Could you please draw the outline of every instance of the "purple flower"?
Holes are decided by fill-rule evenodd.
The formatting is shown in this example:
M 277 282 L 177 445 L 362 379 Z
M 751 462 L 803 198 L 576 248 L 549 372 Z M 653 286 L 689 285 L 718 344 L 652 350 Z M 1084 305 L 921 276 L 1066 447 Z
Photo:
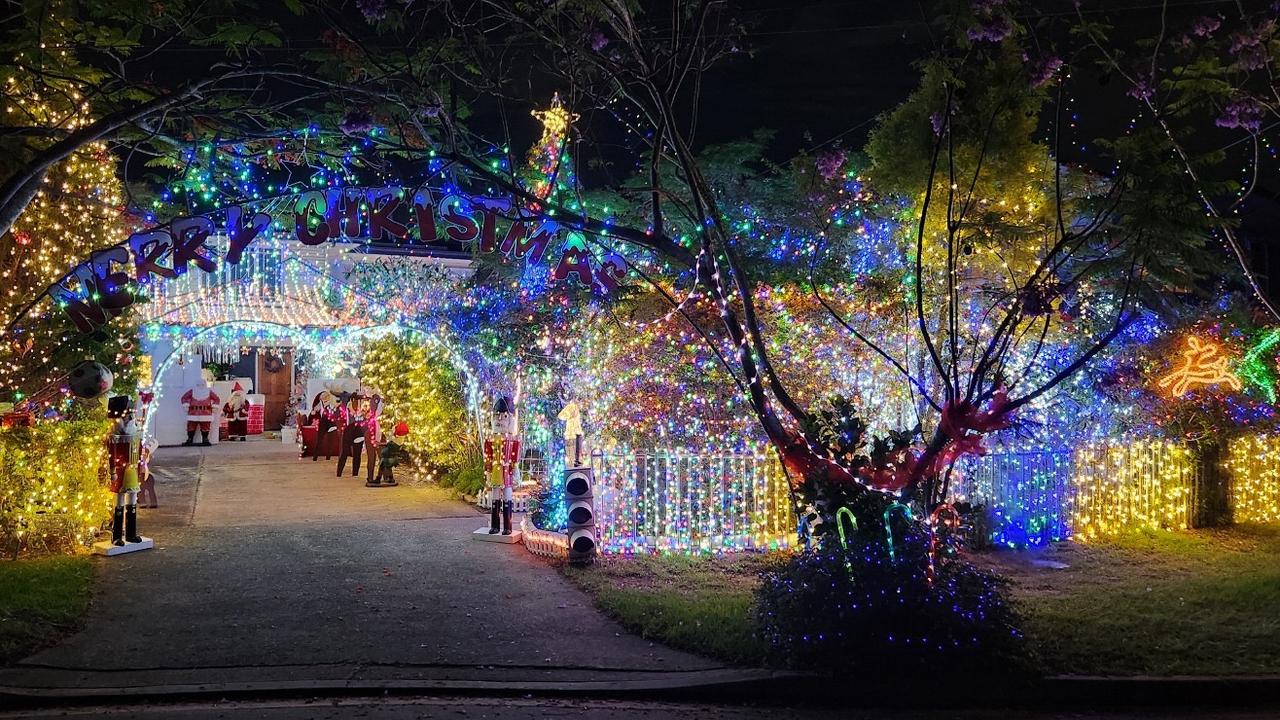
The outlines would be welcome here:
M 371 22 L 385 19 L 387 13 L 386 0 L 356 0 L 356 6 L 366 20 Z
M 588 39 L 591 49 L 595 52 L 599 52 L 605 48 L 609 43 L 608 37 L 598 30 L 594 30 L 588 35 Z
M 1056 56 L 1049 55 L 1034 62 L 1030 65 L 1031 69 L 1030 78 L 1032 87 L 1038 88 L 1046 84 L 1051 81 L 1057 72 L 1064 64 L 1062 60 Z
M 1257 70 L 1263 68 L 1269 60 L 1267 47 L 1274 30 L 1275 21 L 1269 20 L 1254 31 L 1238 33 L 1232 36 L 1230 51 L 1236 57 L 1242 68 L 1249 70 Z
M 1246 97 L 1232 101 L 1225 106 L 1221 115 L 1215 122 L 1217 126 L 1230 129 L 1243 129 L 1251 133 L 1255 133 L 1259 131 L 1266 113 L 1265 107 L 1255 99 L 1250 97 Z
M 839 176 L 844 165 L 847 159 L 847 153 L 842 150 L 833 150 L 819 155 L 816 159 L 816 166 L 821 177 L 825 180 L 830 181 Z
M 967 32 L 968 39 L 975 42 L 1000 42 L 1011 34 L 1014 28 L 1011 20 L 1003 14 L 979 22 L 977 26 L 970 28 Z
M 1143 101 L 1149 100 L 1154 94 L 1154 90 L 1150 84 L 1146 79 L 1140 79 L 1125 93 L 1136 100 Z
M 998 11 L 1005 5 L 1005 0 L 972 0 L 971 5 L 978 24 L 967 31 L 968 39 L 975 42 L 1000 42 L 1014 32 L 1013 24 L 1008 15 Z
M 372 114 L 366 109 L 358 108 L 351 108 L 344 116 L 339 125 L 339 129 L 345 134 L 362 134 L 366 133 L 373 128 L 374 122 Z
M 1192 34 L 1197 37 L 1203 38 L 1207 38 L 1220 28 L 1221 22 L 1219 18 L 1207 16 L 1203 16 L 1195 21 L 1192 26 Z

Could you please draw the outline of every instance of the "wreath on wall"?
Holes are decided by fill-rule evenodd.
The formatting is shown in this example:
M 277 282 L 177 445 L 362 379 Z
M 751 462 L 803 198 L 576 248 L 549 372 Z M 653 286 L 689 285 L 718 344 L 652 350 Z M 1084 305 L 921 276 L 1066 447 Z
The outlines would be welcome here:
M 285 362 L 282 356 L 272 354 L 265 357 L 263 365 L 266 371 L 270 373 L 278 373 L 284 368 Z

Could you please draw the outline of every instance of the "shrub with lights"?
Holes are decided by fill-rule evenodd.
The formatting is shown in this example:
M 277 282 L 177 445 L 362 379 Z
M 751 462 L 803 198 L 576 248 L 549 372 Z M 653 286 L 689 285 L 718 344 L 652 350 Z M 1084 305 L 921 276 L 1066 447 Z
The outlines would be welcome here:
M 934 452 L 919 446 L 919 429 L 892 432 L 867 442 L 868 426 L 850 401 L 838 397 L 810 414 L 803 426 L 803 439 L 828 457 L 828 464 L 808 468 L 795 492 L 808 509 L 809 546 L 784 565 L 766 573 L 757 597 L 760 629 L 778 663 L 840 674 L 861 671 L 903 678 L 916 671 L 961 667 L 972 674 L 1004 666 L 1025 656 L 1016 616 L 1005 597 L 1002 580 L 960 558 L 958 547 L 963 519 L 951 504 L 928 504 L 921 485 L 928 475 L 944 472 L 960 454 L 972 453 L 993 422 L 959 432 Z
M 65 552 L 89 543 L 98 529 L 111 518 L 114 496 L 100 479 L 106 460 L 105 440 L 110 428 L 109 423 L 100 417 L 0 429 L 0 550 L 12 557 L 29 552 Z
M 758 620 L 775 662 L 793 667 L 821 670 L 839 675 L 871 673 L 878 677 L 903 677 L 918 671 L 976 672 L 1009 667 L 1025 656 L 1015 614 L 1006 599 L 1001 579 L 958 559 L 932 558 L 933 538 L 920 524 L 891 517 L 896 533 L 887 532 L 883 524 L 853 531 L 844 544 L 829 533 L 819 545 L 797 555 L 783 567 L 765 574 L 757 596 Z

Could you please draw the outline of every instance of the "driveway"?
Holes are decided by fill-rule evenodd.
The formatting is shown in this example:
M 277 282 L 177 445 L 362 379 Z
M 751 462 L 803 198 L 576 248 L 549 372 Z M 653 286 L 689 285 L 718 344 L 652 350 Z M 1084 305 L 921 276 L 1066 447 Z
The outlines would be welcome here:
M 265 440 L 203 448 L 162 448 L 156 456 L 160 510 L 140 510 L 140 531 L 156 540 L 156 549 L 98 561 L 98 589 L 86 629 L 0 673 L 0 686 L 37 688 L 141 687 L 224 683 L 369 681 L 595 682 L 622 679 L 658 680 L 726 672 L 719 664 L 632 637 L 592 607 L 588 598 L 521 546 L 475 542 L 470 533 L 488 518 L 433 487 L 365 488 L 361 479 L 335 477 L 336 462 L 297 460 L 294 448 Z

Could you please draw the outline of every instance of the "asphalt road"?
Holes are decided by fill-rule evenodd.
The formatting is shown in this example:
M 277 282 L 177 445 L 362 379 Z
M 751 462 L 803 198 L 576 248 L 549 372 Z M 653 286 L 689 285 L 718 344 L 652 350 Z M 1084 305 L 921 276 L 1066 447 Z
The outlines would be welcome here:
M 476 542 L 470 534 L 488 518 L 431 487 L 364 488 L 363 479 L 335 476 L 336 462 L 297 460 L 293 448 L 266 442 L 224 443 L 210 448 L 162 448 L 156 456 L 160 510 L 141 510 L 140 532 L 155 539 L 157 549 L 98 561 L 98 586 L 86 629 L 0 673 L 0 685 L 52 687 L 126 687 L 312 681 L 325 686 L 346 682 L 394 682 L 401 677 L 429 682 L 457 680 L 571 682 L 721 670 L 720 664 L 660 646 L 629 634 L 594 609 L 588 598 L 521 546 Z
M 14 713 L 0 712 L 0 718 L 38 718 L 135 717 L 147 720 L 237 720 L 255 718 L 266 720 L 329 720 L 341 718 L 362 718 L 368 720 L 408 720 L 412 718 L 481 718 L 495 720 L 516 720 L 558 718 L 589 720 L 656 720 L 664 717 L 685 720 L 909 720 L 1273 720 L 1280 715 L 1280 709 L 1248 710 L 1184 708 L 1144 708 L 1106 711 L 1072 710 L 1047 712 L 1014 708 L 986 710 L 896 710 L 837 708 L 799 708 L 720 706 L 701 704 L 531 698 L 420 697 L 397 697 L 376 699 L 298 700 L 169 705 L 62 708 Z

